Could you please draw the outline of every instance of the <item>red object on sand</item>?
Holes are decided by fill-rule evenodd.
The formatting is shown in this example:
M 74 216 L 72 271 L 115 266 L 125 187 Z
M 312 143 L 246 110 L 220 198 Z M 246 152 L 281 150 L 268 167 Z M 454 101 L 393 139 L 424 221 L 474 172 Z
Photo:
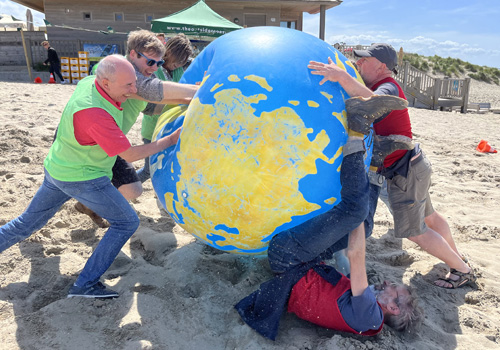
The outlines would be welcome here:
M 40 77 L 36 77 L 34 81 L 34 83 L 42 83 L 42 79 Z
M 484 153 L 497 153 L 497 150 L 493 148 L 489 145 L 487 141 L 483 140 L 481 140 L 478 145 L 476 149 L 478 151 Z
M 52 73 L 51 72 L 49 82 L 47 83 L 51 84 L 55 84 L 56 82 Z

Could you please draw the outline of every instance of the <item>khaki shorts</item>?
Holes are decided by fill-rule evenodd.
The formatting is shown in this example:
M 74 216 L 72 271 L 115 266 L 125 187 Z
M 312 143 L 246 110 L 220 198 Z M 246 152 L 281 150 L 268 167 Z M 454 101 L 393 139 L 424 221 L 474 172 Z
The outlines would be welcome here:
M 432 171 L 431 164 L 422 151 L 412 158 L 406 178 L 399 175 L 387 180 L 389 201 L 393 210 L 395 237 L 400 238 L 405 238 L 413 236 L 417 236 L 424 233 L 427 229 L 424 219 L 434 212 L 429 194 L 429 190 L 431 183 L 431 175 Z

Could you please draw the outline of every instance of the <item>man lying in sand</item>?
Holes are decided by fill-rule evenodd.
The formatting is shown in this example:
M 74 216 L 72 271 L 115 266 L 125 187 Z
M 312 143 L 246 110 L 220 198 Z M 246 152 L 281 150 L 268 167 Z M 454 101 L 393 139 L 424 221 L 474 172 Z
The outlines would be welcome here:
M 422 318 L 412 293 L 405 287 L 386 283 L 369 288 L 367 280 L 365 262 L 365 232 L 364 223 L 369 207 L 369 183 L 364 164 L 364 135 L 370 134 L 370 127 L 377 114 L 391 109 L 407 107 L 406 101 L 392 96 L 377 96 L 370 100 L 347 100 L 348 140 L 343 149 L 343 159 L 341 169 L 341 202 L 330 210 L 302 224 L 273 236 L 269 246 L 268 257 L 271 268 L 276 275 L 273 279 L 262 284 L 258 290 L 242 300 L 235 306 L 244 321 L 260 334 L 274 340 L 277 334 L 280 318 L 288 302 L 288 311 L 294 313 L 299 317 L 327 328 L 366 335 L 373 335 L 381 331 L 384 321 L 399 329 L 409 329 Z M 333 253 L 347 247 L 351 268 L 351 280 L 321 262 L 332 258 Z M 390 137 L 381 138 L 384 142 L 379 148 L 380 158 L 396 149 L 408 149 L 412 147 L 411 142 L 391 142 Z M 370 115 L 356 113 L 351 107 L 353 103 L 357 108 L 369 106 L 374 112 Z
M 35 231 L 40 230 L 67 200 L 74 198 L 108 221 L 110 226 L 69 291 L 68 297 L 106 298 L 117 297 L 118 293 L 105 287 L 99 280 L 112 263 L 122 247 L 139 226 L 139 219 L 135 211 L 121 193 L 111 184 L 112 168 L 118 155 L 129 163 L 154 154 L 175 144 L 180 134 L 180 129 L 171 135 L 146 145 L 132 146 L 123 132 L 124 116 L 121 104 L 136 92 L 136 75 L 133 66 L 124 57 L 113 55 L 105 58 L 100 63 L 95 76 L 90 76 L 80 81 L 63 112 L 56 137 L 44 162 L 45 172 L 44 181 L 25 211 L 17 218 L 0 227 L 0 252 L 27 238 Z
M 165 45 L 158 38 L 156 34 L 147 30 L 137 30 L 129 33 L 127 43 L 127 60 L 133 65 L 137 79 L 136 83 L 137 91 L 122 105 L 124 116 L 122 132 L 126 135 L 135 123 L 141 112 L 145 110 L 149 102 L 160 104 L 172 104 L 189 103 L 199 87 L 191 84 L 181 84 L 171 81 L 162 81 L 153 74 L 165 63 L 163 59 L 166 49 Z M 113 169 L 113 175 L 112 182 L 127 200 L 132 200 L 139 197 L 143 192 L 141 181 L 133 165 L 125 161 L 119 155 Z M 76 203 L 75 209 L 82 213 L 86 214 L 100 227 L 107 227 L 107 223 L 98 215 L 81 203 Z
M 425 251 L 446 263 L 450 268 L 450 274 L 435 281 L 435 285 L 446 288 L 457 288 L 476 281 L 476 277 L 471 267 L 464 261 L 455 244 L 449 226 L 444 217 L 434 210 L 428 191 L 431 183 L 431 166 L 425 155 L 419 148 L 415 147 L 414 151 L 398 150 L 388 155 L 377 171 L 387 178 L 388 199 L 393 212 L 395 237 L 408 239 L 416 243 Z M 367 50 L 354 50 L 354 54 L 360 58 L 356 63 L 358 70 L 366 85 L 362 84 L 332 62 L 330 58 L 328 64 L 311 61 L 308 68 L 313 69 L 312 74 L 320 75 L 324 77 L 320 84 L 328 81 L 339 82 L 350 96 L 370 97 L 374 94 L 381 96 L 393 95 L 406 99 L 403 90 L 392 77 L 392 73 L 396 73 L 397 61 L 396 51 L 389 44 L 374 44 Z M 386 135 L 395 134 L 412 138 L 411 124 L 407 108 L 384 114 L 374 122 L 373 129 L 377 135 Z M 373 182 L 370 186 L 371 195 L 370 214 L 367 219 L 369 224 L 373 226 L 373 219 L 380 190 L 380 183 Z M 365 113 L 371 113 L 369 108 Z
M 294 286 L 291 292 L 288 303 L 288 312 L 294 313 L 300 318 L 323 327 L 335 330 L 370 336 L 379 333 L 382 329 L 384 323 L 398 331 L 413 331 L 422 321 L 422 313 L 416 298 L 408 287 L 384 281 L 382 284 L 368 285 L 365 266 L 365 236 L 364 225 L 360 226 L 350 233 L 347 254 L 351 267 L 350 279 L 346 277 L 327 265 L 319 265 L 310 270 Z

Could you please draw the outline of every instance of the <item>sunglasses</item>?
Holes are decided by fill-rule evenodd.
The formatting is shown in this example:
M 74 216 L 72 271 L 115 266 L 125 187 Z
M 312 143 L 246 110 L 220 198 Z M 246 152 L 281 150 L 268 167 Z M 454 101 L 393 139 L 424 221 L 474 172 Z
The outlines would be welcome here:
M 137 54 L 143 57 L 147 60 L 147 66 L 151 67 L 155 65 L 155 64 L 159 67 L 165 63 L 165 61 L 163 60 L 156 61 L 156 60 L 148 58 L 148 57 L 143 54 L 139 52 L 137 52 Z

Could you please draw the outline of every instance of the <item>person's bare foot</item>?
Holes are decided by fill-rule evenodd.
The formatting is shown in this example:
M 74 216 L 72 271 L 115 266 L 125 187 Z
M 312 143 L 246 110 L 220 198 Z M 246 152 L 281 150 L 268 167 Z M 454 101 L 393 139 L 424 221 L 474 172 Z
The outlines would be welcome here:
M 74 207 L 79 212 L 83 214 L 88 215 L 97 226 L 101 228 L 106 228 L 110 226 L 110 224 L 104 219 L 87 207 L 81 203 L 77 202 Z

